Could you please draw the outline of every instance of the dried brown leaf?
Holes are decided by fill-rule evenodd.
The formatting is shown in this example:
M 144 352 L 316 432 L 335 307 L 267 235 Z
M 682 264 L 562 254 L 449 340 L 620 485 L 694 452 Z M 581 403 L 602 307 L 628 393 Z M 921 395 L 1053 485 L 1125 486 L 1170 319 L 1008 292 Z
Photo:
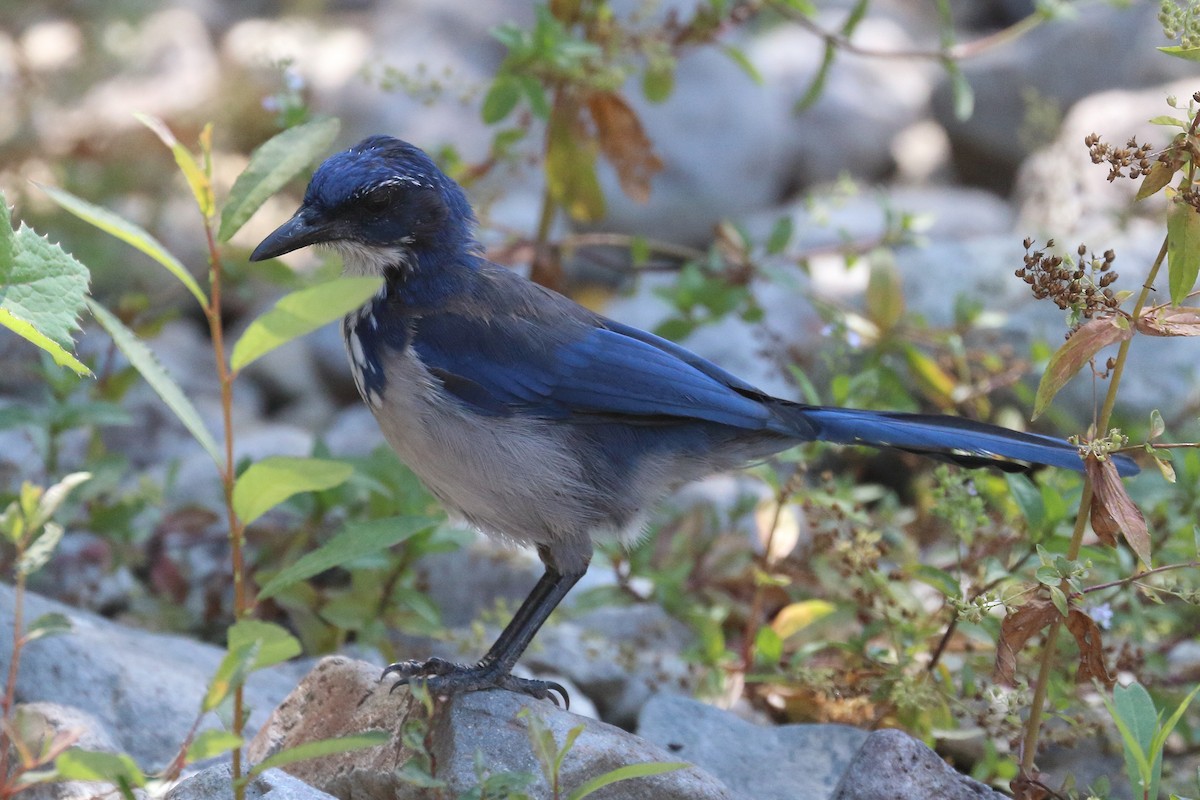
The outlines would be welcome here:
M 1003 620 L 998 644 L 994 674 L 997 681 L 1003 684 L 1012 685 L 1015 680 L 1017 655 L 1031 637 L 1036 634 L 1060 616 L 1052 601 L 1047 597 L 1040 595 L 1010 613 Z
M 1043 413 L 1059 390 L 1102 348 L 1128 338 L 1133 334 L 1128 325 L 1118 325 L 1114 317 L 1094 319 L 1079 327 L 1059 350 L 1053 354 L 1037 390 L 1033 414 L 1035 418 Z
M 588 96 L 588 107 L 597 132 L 597 137 L 601 151 L 616 171 L 623 191 L 631 198 L 640 203 L 648 202 L 650 194 L 652 176 L 663 169 L 663 163 L 655 153 L 652 143 L 646 134 L 636 113 L 617 92 L 594 92 Z
M 1077 683 L 1090 683 L 1097 680 L 1110 690 L 1116 679 L 1109 671 L 1104 657 L 1102 636 L 1099 626 L 1091 617 L 1078 608 L 1072 608 L 1066 622 L 1067 628 L 1075 639 L 1080 652 L 1079 666 L 1076 675 Z
M 1111 458 L 1101 461 L 1094 456 L 1089 456 L 1085 461 L 1087 473 L 1091 481 L 1093 490 L 1090 513 L 1092 528 L 1104 543 L 1115 546 L 1117 533 L 1122 535 L 1141 561 L 1147 566 L 1151 564 L 1150 537 L 1145 518 L 1129 496 Z
M 1136 326 L 1139 332 L 1154 336 L 1200 336 L 1200 308 L 1190 307 L 1181 307 L 1172 309 L 1166 306 L 1158 308 L 1154 314 L 1145 314 L 1139 317 Z

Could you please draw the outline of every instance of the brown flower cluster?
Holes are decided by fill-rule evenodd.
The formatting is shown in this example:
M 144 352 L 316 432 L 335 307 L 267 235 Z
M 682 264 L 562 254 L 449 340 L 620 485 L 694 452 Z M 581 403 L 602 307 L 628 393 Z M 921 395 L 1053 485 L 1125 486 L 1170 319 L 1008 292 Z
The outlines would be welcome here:
M 1068 263 L 1062 256 L 1050 254 L 1043 250 L 1032 250 L 1033 240 L 1028 238 L 1024 242 L 1025 249 L 1024 266 L 1015 271 L 1015 275 L 1029 284 L 1035 297 L 1052 299 L 1060 309 L 1078 309 L 1083 318 L 1092 318 L 1097 312 L 1117 309 L 1119 302 L 1110 286 L 1119 276 L 1111 268 L 1116 256 L 1111 249 L 1106 251 L 1101 259 L 1093 256 L 1089 259 L 1086 245 L 1082 244 L 1077 248 L 1078 259 L 1075 264 Z M 1054 240 L 1048 240 L 1045 247 L 1054 248 Z
M 1110 182 L 1117 178 L 1126 176 L 1125 170 L 1128 170 L 1128 178 L 1137 179 L 1151 170 L 1152 154 L 1151 146 L 1147 144 L 1138 144 L 1135 137 L 1131 137 L 1124 147 L 1115 147 L 1103 142 L 1097 134 L 1093 133 L 1085 136 L 1085 144 L 1088 148 L 1092 162 L 1096 164 L 1107 162 L 1110 166 L 1108 178 Z

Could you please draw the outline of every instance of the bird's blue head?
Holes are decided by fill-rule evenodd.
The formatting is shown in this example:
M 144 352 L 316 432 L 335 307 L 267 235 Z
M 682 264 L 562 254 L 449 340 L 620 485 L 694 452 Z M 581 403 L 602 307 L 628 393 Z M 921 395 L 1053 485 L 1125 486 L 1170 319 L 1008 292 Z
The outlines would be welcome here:
M 443 173 L 423 151 L 404 141 L 386 136 L 372 136 L 324 161 L 315 172 L 307 188 L 302 205 L 293 216 L 259 244 L 250 257 L 251 262 L 269 259 L 309 245 L 329 245 L 342 253 L 348 271 L 361 274 L 387 274 L 390 269 L 418 269 L 427 255 L 454 256 L 476 248 L 472 231 L 474 215 L 461 188 Z

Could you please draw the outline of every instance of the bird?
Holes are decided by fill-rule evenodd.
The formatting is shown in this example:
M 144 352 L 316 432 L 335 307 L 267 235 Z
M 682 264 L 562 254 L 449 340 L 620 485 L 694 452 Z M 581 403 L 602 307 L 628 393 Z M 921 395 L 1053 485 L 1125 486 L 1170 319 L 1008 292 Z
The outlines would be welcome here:
M 417 147 L 395 137 L 375 135 L 329 157 L 315 169 L 298 210 L 254 248 L 249 260 L 260 261 L 318 244 L 341 254 L 345 273 L 383 278 L 379 292 L 343 319 L 343 333 L 355 384 L 389 445 L 447 510 L 494 538 L 535 548 L 545 572 L 481 661 L 466 666 L 438 658 L 393 662 L 382 673 L 396 678 L 393 688 L 419 682 L 437 696 L 499 688 L 570 705 L 566 690 L 557 682 L 516 676 L 511 671 L 546 619 L 587 571 L 596 539 L 615 536 L 625 544 L 637 540 L 648 514 L 673 488 L 716 472 L 739 468 L 801 443 L 816 441 L 908 451 L 970 467 L 993 466 L 1012 471 L 1048 466 L 1084 471 L 1078 446 L 1046 435 L 1016 431 L 956 416 L 817 406 L 774 397 L 678 344 L 601 315 L 486 259 L 475 233 L 477 222 L 464 190 Z M 1123 476 L 1139 471 L 1131 458 L 1115 456 L 1116 467 Z

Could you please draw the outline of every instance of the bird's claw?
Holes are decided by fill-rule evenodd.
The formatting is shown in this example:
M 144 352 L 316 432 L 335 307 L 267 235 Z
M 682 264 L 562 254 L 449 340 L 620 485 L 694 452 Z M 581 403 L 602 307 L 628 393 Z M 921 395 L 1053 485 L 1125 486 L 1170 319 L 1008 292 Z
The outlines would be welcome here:
M 401 686 L 420 682 L 432 695 L 445 695 L 498 688 L 530 696 L 536 699 L 547 699 L 565 710 L 569 709 L 569 693 L 560 683 L 547 680 L 519 678 L 492 665 L 482 664 L 472 666 L 462 665 L 439 658 L 432 658 L 426 661 L 404 661 L 391 664 L 384 669 L 380 679 L 393 675 L 398 677 L 389 691 L 394 691 Z

